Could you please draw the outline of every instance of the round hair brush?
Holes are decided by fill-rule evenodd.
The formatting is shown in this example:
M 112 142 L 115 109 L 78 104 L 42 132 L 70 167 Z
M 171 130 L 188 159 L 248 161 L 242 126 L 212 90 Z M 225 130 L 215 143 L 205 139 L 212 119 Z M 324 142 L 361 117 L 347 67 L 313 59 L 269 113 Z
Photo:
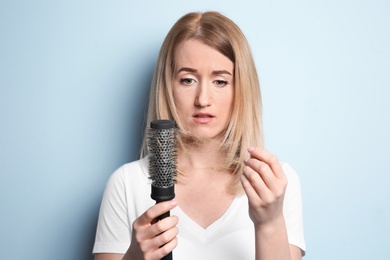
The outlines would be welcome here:
M 147 141 L 149 165 L 149 177 L 152 182 L 151 185 L 151 197 L 157 203 L 173 199 L 175 197 L 174 188 L 174 183 L 176 175 L 176 141 L 175 132 L 176 134 L 175 123 L 173 120 L 153 120 L 150 124 L 147 135 Z M 158 221 L 171 215 L 169 211 L 158 217 L 157 220 Z M 172 260 L 172 252 L 161 259 L 165 260 Z

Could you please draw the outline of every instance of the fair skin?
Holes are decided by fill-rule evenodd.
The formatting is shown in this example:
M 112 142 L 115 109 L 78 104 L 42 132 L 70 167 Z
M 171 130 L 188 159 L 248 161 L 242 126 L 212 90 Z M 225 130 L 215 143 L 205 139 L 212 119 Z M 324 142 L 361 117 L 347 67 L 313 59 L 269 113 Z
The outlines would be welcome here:
M 176 216 L 172 216 L 156 223 L 152 220 L 178 205 L 191 218 L 202 227 L 206 228 L 222 216 L 236 195 L 230 193 L 228 188 L 233 182 L 232 176 L 221 164 L 223 156 L 219 148 L 221 136 L 229 121 L 234 100 L 234 78 L 233 63 L 219 52 L 197 40 L 186 40 L 178 46 L 175 56 L 176 70 L 174 76 L 174 83 L 173 92 L 178 114 L 184 129 L 188 131 L 193 138 L 200 141 L 195 145 L 187 149 L 185 153 L 178 151 L 178 167 L 186 173 L 182 182 L 177 183 L 175 189 L 176 196 L 175 200 L 156 204 L 149 209 L 133 223 L 133 238 L 128 251 L 125 255 L 115 254 L 95 254 L 95 260 L 138 259 L 160 259 L 178 245 L 177 235 L 179 231 L 176 226 L 179 220 Z M 256 243 L 256 259 L 277 259 L 284 260 L 291 259 L 296 260 L 301 259 L 301 253 L 299 248 L 288 244 L 287 235 L 283 214 L 283 201 L 287 180 L 277 159 L 269 153 L 263 149 L 250 147 L 241 179 L 242 184 L 249 201 L 249 215 L 254 224 Z
M 177 69 L 175 74 L 174 81 L 173 93 L 176 106 L 179 117 L 182 122 L 182 126 L 186 131 L 190 131 L 190 135 L 196 139 L 217 140 L 226 128 L 230 117 L 234 99 L 233 70 L 233 63 L 226 57 L 212 48 L 196 40 L 187 40 L 179 45 L 175 57 L 175 61 Z

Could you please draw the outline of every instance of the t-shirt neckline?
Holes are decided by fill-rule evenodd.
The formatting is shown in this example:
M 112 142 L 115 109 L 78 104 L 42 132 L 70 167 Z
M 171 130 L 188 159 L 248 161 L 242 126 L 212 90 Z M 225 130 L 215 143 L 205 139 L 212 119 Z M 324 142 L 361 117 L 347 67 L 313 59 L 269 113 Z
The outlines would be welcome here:
M 181 227 L 179 230 L 184 228 L 188 231 L 194 236 L 203 241 L 206 242 L 214 236 L 220 230 L 222 225 L 231 217 L 233 213 L 238 207 L 241 201 L 243 201 L 239 199 L 243 196 L 237 196 L 236 195 L 229 206 L 222 216 L 209 225 L 208 227 L 204 228 L 191 218 L 178 206 L 172 210 L 172 213 L 179 217 L 179 223 Z

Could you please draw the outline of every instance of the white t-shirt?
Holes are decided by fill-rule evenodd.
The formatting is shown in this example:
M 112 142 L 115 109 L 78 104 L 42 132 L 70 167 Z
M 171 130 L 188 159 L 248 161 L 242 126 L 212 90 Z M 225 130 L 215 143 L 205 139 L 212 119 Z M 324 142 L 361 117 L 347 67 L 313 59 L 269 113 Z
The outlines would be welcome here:
M 179 231 L 178 238 L 178 245 L 173 252 L 173 259 L 178 260 L 204 259 L 243 260 L 255 260 L 255 240 L 253 224 L 248 213 L 248 198 L 243 194 L 235 198 L 225 213 L 220 218 L 205 229 L 200 226 L 186 215 L 178 206 L 171 211 L 171 215 L 176 215 L 179 219 L 178 227 Z M 122 166 L 112 174 L 106 186 L 101 205 L 93 253 L 118 253 L 125 254 L 131 242 L 132 223 L 156 202 L 150 198 L 151 189 L 147 171 L 147 159 L 142 159 Z M 303 232 L 302 208 L 299 178 L 292 168 L 283 162 L 282 167 L 288 179 L 288 185 L 286 191 L 283 210 L 288 234 L 289 243 L 298 246 L 303 252 L 306 250 Z

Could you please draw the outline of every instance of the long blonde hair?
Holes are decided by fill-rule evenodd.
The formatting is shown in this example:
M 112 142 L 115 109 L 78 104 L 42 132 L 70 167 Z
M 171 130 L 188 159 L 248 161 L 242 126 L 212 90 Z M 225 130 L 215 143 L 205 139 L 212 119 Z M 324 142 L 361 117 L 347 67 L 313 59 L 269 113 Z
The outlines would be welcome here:
M 224 134 L 221 146 L 225 148 L 229 171 L 237 176 L 237 184 L 243 167 L 243 161 L 247 155 L 246 150 L 249 146 L 263 147 L 262 112 L 261 94 L 258 77 L 254 62 L 249 45 L 244 35 L 238 26 L 228 18 L 217 12 L 205 12 L 203 13 L 189 13 L 180 18 L 173 26 L 167 35 L 160 50 L 151 86 L 147 120 L 147 127 L 154 119 L 168 119 L 175 120 L 179 131 L 182 127 L 176 108 L 173 96 L 173 80 L 175 64 L 174 56 L 176 47 L 185 40 L 196 39 L 215 49 L 231 60 L 234 65 L 234 85 L 235 89 L 234 104 L 230 121 Z M 141 158 L 147 154 L 145 134 L 141 154 Z M 178 138 L 178 145 L 182 146 L 183 139 Z

